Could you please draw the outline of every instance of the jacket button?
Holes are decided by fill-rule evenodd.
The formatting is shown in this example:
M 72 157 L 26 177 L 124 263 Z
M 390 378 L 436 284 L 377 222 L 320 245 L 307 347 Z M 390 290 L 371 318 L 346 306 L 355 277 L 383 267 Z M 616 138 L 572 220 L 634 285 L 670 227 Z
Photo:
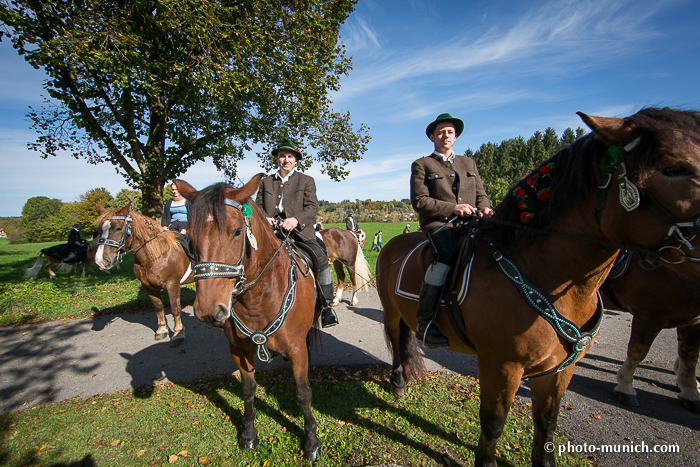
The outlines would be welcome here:
M 278 195 L 278 199 L 281 198 L 281 195 Z
M 450 174 L 450 177 L 454 177 L 454 174 Z
M 461 198 L 458 198 L 458 201 L 461 201 Z

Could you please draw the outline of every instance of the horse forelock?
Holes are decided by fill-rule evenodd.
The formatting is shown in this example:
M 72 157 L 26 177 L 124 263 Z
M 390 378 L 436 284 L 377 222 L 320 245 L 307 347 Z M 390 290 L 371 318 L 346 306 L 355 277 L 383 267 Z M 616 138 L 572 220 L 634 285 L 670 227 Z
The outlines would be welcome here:
M 213 221 L 220 232 L 224 231 L 226 224 L 226 210 L 225 206 L 226 190 L 233 188 L 226 183 L 220 182 L 201 190 L 191 207 L 190 218 L 190 232 L 201 232 L 209 220 Z

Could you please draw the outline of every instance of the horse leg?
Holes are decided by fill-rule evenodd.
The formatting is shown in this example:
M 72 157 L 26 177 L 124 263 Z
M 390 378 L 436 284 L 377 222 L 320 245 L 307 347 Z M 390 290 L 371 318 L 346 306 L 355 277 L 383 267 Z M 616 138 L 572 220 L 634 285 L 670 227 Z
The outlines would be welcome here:
M 700 353 L 700 324 L 681 327 L 677 328 L 678 344 L 678 357 L 674 365 L 674 370 L 676 374 L 676 382 L 681 391 L 678 396 L 686 409 L 696 413 L 700 413 L 700 394 L 696 377 L 696 368 Z
M 556 466 L 553 444 L 560 404 L 562 398 L 574 373 L 573 364 L 561 372 L 530 379 L 530 385 L 532 397 L 532 415 L 534 428 L 533 445 L 531 460 L 533 466 Z
M 184 343 L 185 335 L 185 331 L 182 322 L 181 316 L 180 287 L 179 281 L 178 283 L 176 278 L 169 284 L 167 290 L 170 302 L 170 307 L 174 322 L 173 335 L 171 339 L 171 346 L 173 347 L 178 346 Z
M 257 429 L 255 427 L 255 419 L 256 415 L 254 405 L 254 398 L 257 387 L 255 379 L 254 356 L 246 353 L 233 346 L 229 339 L 229 347 L 232 359 L 240 372 L 241 378 L 241 387 L 244 404 L 243 425 L 243 430 L 241 434 L 240 443 L 240 448 L 250 450 L 255 449 L 259 442 Z M 224 328 L 227 335 L 231 332 L 229 328 Z
M 479 358 L 480 402 L 479 416 L 481 427 L 481 433 L 475 453 L 475 467 L 483 466 L 496 467 L 495 453 L 498 440 L 502 434 L 507 415 L 520 383 L 520 379 L 522 375 L 522 369 L 509 368 L 503 364 L 494 362 L 490 365 L 482 359 L 480 353 Z
M 303 454 L 306 459 L 312 461 L 316 461 L 321 444 L 316 435 L 317 428 L 317 424 L 311 409 L 312 392 L 308 377 L 308 350 L 305 346 L 294 353 L 289 355 L 295 382 L 295 394 L 302 411 L 304 418 L 304 422 L 305 440 L 303 450 Z
M 158 327 L 155 334 L 155 339 L 156 341 L 164 339 L 169 336 L 169 329 L 165 318 L 164 307 L 161 298 L 160 289 L 144 286 L 143 287 L 151 300 L 157 316 L 158 323 Z
M 348 270 L 350 279 L 352 286 L 352 296 L 350 304 L 354 306 L 358 305 L 358 286 L 356 278 L 355 269 L 355 264 L 349 264 Z
M 392 356 L 392 370 L 390 380 L 392 392 L 397 397 L 404 396 L 406 382 L 415 378 L 425 372 L 425 366 L 419 342 L 414 333 L 402 318 L 398 310 L 390 306 L 385 306 L 384 322 L 385 334 Z
M 338 261 L 334 261 L 333 265 L 338 279 L 338 284 L 336 293 L 331 306 L 338 306 L 342 298 L 344 287 L 345 274 L 344 272 L 343 265 Z
M 46 269 L 49 274 L 50 279 L 52 280 L 56 279 L 56 275 L 53 269 L 58 263 L 59 265 L 58 261 L 57 261 L 52 258 L 47 257 L 47 258 L 49 262 L 47 266 L 46 265 Z
M 637 367 L 644 359 L 647 355 L 653 342 L 661 330 L 661 326 L 656 326 L 652 323 L 645 323 L 635 317 L 632 322 L 632 329 L 625 362 L 617 372 L 617 385 L 614 389 L 614 393 L 620 403 L 633 407 L 638 407 L 639 403 L 636 396 L 636 392 L 633 386 L 633 381 L 634 373 Z

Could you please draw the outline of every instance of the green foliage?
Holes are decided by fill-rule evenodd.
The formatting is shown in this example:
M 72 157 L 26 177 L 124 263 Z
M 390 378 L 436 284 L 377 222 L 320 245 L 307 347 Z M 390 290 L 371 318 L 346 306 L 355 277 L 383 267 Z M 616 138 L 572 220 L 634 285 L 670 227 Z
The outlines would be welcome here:
M 81 225 L 81 233 L 87 234 L 92 232 L 92 226 L 97 217 L 96 204 L 99 204 L 106 208 L 110 207 L 113 200 L 112 196 L 106 188 L 100 187 L 102 188 L 94 188 L 81 195 L 77 204 L 78 218 L 77 222 Z
M 387 201 L 373 201 L 369 199 L 363 200 L 356 199 L 354 203 L 347 199 L 338 203 L 333 203 L 326 201 L 319 201 L 319 215 L 323 217 L 324 225 L 329 224 L 344 222 L 351 213 L 357 222 L 399 222 L 405 219 L 405 215 L 409 215 L 409 220 L 415 214 L 408 199 Z
M 142 205 L 142 196 L 140 190 L 135 190 L 123 189 L 119 191 L 119 192 L 112 203 L 111 203 L 110 207 L 115 208 L 120 208 L 126 206 L 130 201 L 131 203 L 130 209 L 139 213 L 141 213 Z
M 29 198 L 22 209 L 22 218 L 19 225 L 23 232 L 28 242 L 37 242 L 46 241 L 42 228 L 49 218 L 60 215 L 62 204 L 61 200 L 48 198 L 43 196 Z
M 20 0 L 0 3 L 0 20 L 18 53 L 36 68 L 42 68 L 48 76 L 45 86 L 49 98 L 40 110 L 32 109 L 28 114 L 39 137 L 29 146 L 47 158 L 65 150 L 92 163 L 111 162 L 132 187 L 141 189 L 144 214 L 155 217 L 161 214 L 163 185 L 208 156 L 233 182 L 237 164 L 258 142 L 266 145 L 259 155 L 264 164 L 271 165 L 270 150 L 275 141 L 292 138 L 299 142 L 306 156 L 299 165 L 306 168 L 314 159 L 321 163 L 321 170 L 336 181 L 347 177 L 346 163 L 360 159 L 369 140 L 365 125 L 353 130 L 348 113 L 333 111 L 327 94 L 340 88 L 339 79 L 352 68 L 339 39 L 339 28 L 354 9 L 355 0 L 284 2 L 257 0 L 230 3 L 211 0 L 138 0 L 127 3 L 109 0 L 99 2 Z
M 483 144 L 475 153 L 470 150 L 465 151 L 466 156 L 473 157 L 477 164 L 480 175 L 492 206 L 497 205 L 507 194 L 511 186 L 533 168 L 554 154 L 558 148 L 565 144 L 569 144 L 585 134 L 585 130 L 579 127 L 575 131 L 570 128 L 565 129 L 560 139 L 553 128 L 549 127 L 543 132 L 538 131 L 526 142 L 523 137 L 512 138 L 497 144 L 491 142 Z

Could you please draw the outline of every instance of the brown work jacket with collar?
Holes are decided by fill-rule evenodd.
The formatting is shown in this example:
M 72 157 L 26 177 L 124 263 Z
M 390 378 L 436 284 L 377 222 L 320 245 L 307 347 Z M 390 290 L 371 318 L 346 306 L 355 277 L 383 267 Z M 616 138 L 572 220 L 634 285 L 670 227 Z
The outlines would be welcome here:
M 489 202 L 474 160 L 468 157 L 455 155 L 453 163 L 445 161 L 434 153 L 413 162 L 411 169 L 410 197 L 413 208 L 419 215 L 419 221 L 421 229 L 426 234 L 430 229 L 444 225 L 453 215 L 453 210 L 457 204 L 469 204 L 480 210 L 489 207 Z
M 313 227 L 318 211 L 318 204 L 315 183 L 313 178 L 295 170 L 288 180 L 284 184 L 276 173 L 262 179 L 260 185 L 255 202 L 265 213 L 267 217 L 274 217 L 279 214 L 279 202 L 284 193 L 284 213 L 287 218 L 292 217 L 296 218 L 298 222 L 297 230 L 300 234 L 302 241 L 315 239 L 315 233 Z

